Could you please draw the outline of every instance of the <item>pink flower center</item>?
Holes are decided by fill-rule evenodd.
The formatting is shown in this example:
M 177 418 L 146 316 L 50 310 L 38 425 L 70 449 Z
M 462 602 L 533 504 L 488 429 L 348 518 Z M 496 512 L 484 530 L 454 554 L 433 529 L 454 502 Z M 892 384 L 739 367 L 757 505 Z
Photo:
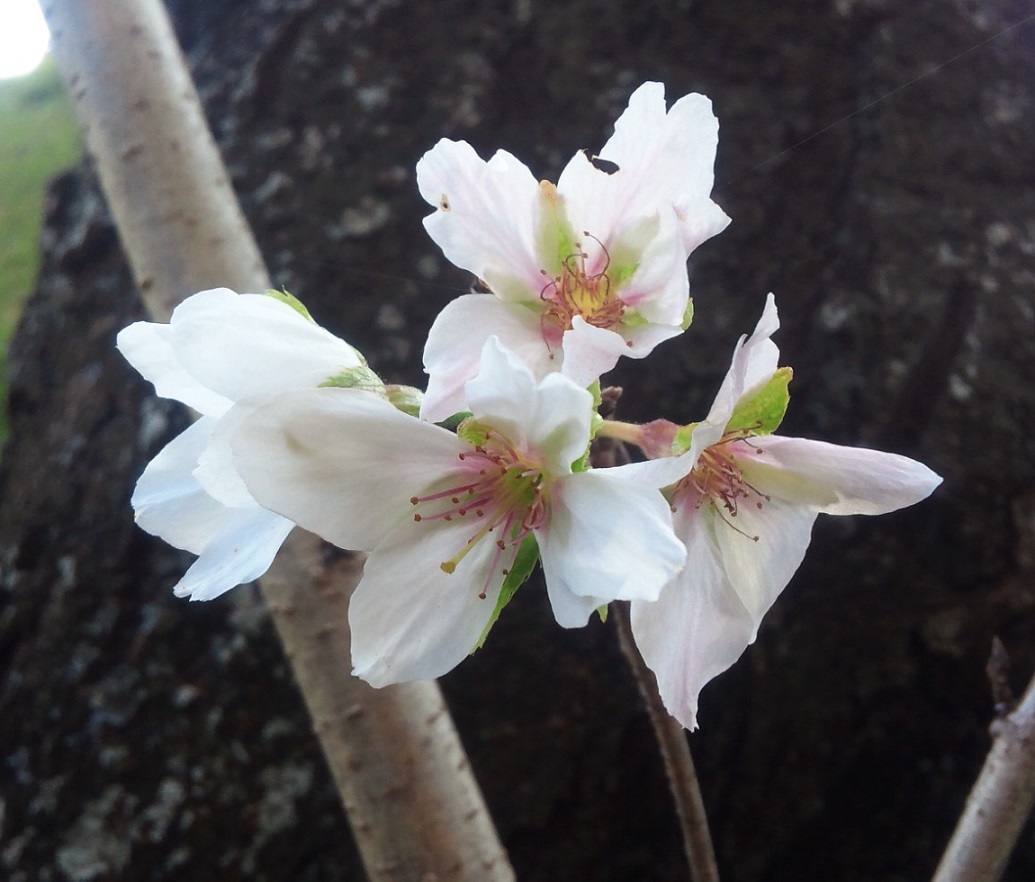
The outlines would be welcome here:
M 731 528 L 757 542 L 760 536 L 747 534 L 734 523 L 742 504 L 752 504 L 758 509 L 771 500 L 770 496 L 760 491 L 745 479 L 738 458 L 758 453 L 762 451 L 747 440 L 749 429 L 738 429 L 726 433 L 719 441 L 705 449 L 700 455 L 693 470 L 678 483 L 673 498 L 673 507 L 681 503 L 694 505 L 697 509 L 706 503 L 711 505 L 722 520 Z
M 545 306 L 541 319 L 545 337 L 548 325 L 555 333 L 571 329 L 573 318 L 580 315 L 591 326 L 605 329 L 613 327 L 622 320 L 625 304 L 612 290 L 611 280 L 607 272 L 610 262 L 610 257 L 600 241 L 584 230 L 583 235 L 592 238 L 600 244 L 605 256 L 604 266 L 597 272 L 589 272 L 587 266 L 589 255 L 583 250 L 580 243 L 576 243 L 577 252 L 565 257 L 558 275 L 550 277 L 545 270 L 540 271 L 550 279 L 539 294 Z
M 547 514 L 547 501 L 541 467 L 517 451 L 502 435 L 487 429 L 484 442 L 459 453 L 460 466 L 451 479 L 458 481 L 454 486 L 423 496 L 411 497 L 410 502 L 421 510 L 413 515 L 415 522 L 444 521 L 469 523 L 473 532 L 457 553 L 439 565 L 444 572 L 453 573 L 461 560 L 482 540 L 491 539 L 496 547 L 487 576 L 478 596 L 484 598 L 497 573 L 507 574 L 525 537 L 542 525 Z

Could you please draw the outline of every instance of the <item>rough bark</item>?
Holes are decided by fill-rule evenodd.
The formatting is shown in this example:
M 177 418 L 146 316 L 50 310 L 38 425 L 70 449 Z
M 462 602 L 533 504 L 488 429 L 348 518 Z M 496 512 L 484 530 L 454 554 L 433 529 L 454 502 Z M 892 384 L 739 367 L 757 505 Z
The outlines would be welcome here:
M 1035 274 L 1035 202 L 1029 146 L 1035 142 L 1035 63 L 1028 24 L 790 150 L 786 149 L 1031 14 L 1024 3 L 755 2 L 564 3 L 222 2 L 171 2 L 208 114 L 275 280 L 301 297 L 321 321 L 355 342 L 390 380 L 420 383 L 420 343 L 436 311 L 470 281 L 447 266 L 421 228 L 412 164 L 440 136 L 467 138 L 484 154 L 503 145 L 551 178 L 575 148 L 599 146 L 632 87 L 648 77 L 665 81 L 672 96 L 696 89 L 712 96 L 722 124 L 717 197 L 735 222 L 691 260 L 698 317 L 685 338 L 620 371 L 623 418 L 699 419 L 727 365 L 735 337 L 751 327 L 770 289 L 781 306 L 780 348 L 796 373 L 785 433 L 891 448 L 921 458 L 947 477 L 944 487 L 922 507 L 883 519 L 821 519 L 810 556 L 741 662 L 704 691 L 694 747 L 724 880 L 917 879 L 931 874 L 988 748 L 992 703 L 981 671 L 991 634 L 1002 636 L 1024 681 L 1033 666 L 1035 543 Z M 44 238 L 45 269 L 11 351 L 13 433 L 0 474 L 1 777 L 4 806 L 0 866 L 11 879 L 353 879 L 361 872 L 303 711 L 279 661 L 268 619 L 247 588 L 209 605 L 177 603 L 167 591 L 186 561 L 134 530 L 126 501 L 137 473 L 184 417 L 151 399 L 111 350 L 115 330 L 139 315 L 126 269 L 87 169 L 55 183 Z M 679 878 L 682 852 L 651 733 L 607 626 L 566 634 L 552 624 L 539 586 L 521 592 L 486 646 L 442 684 L 521 880 Z M 1035 833 L 1029 823 L 1004 878 L 1022 880 L 1035 874 Z

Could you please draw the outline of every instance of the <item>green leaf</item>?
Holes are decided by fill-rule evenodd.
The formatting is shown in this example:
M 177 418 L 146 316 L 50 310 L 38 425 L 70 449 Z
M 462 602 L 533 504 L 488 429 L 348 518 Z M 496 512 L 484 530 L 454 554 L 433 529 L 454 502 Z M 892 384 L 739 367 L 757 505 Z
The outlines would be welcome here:
M 530 533 L 522 541 L 510 570 L 506 574 L 496 606 L 474 649 L 480 649 L 484 644 L 489 632 L 496 622 L 504 607 L 508 604 L 522 584 L 529 578 L 539 558 L 539 550 L 534 534 Z
M 385 398 L 389 397 L 383 382 L 372 370 L 365 366 L 350 368 L 330 377 L 319 384 L 321 388 L 325 387 L 348 388 L 372 392 Z
M 450 416 L 437 424 L 450 431 L 456 432 L 461 424 L 472 417 L 471 411 L 461 411 Z
M 792 369 L 788 367 L 778 369 L 766 384 L 749 397 L 740 401 L 726 427 L 726 431 L 745 431 L 751 435 L 768 435 L 774 433 L 782 421 L 789 403 L 789 393 L 788 386 L 793 374 Z
M 270 289 L 265 292 L 265 295 L 288 305 L 309 321 L 315 323 L 315 321 L 305 306 L 295 297 L 285 290 L 276 290 Z
M 680 326 L 683 331 L 686 331 L 692 323 L 694 315 L 694 304 L 692 299 L 689 299 Z

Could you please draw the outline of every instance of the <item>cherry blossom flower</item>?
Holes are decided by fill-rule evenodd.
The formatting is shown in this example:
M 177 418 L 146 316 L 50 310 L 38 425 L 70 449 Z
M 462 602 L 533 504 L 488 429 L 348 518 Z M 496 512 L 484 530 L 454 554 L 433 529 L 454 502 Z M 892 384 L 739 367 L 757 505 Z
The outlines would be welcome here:
M 616 598 L 652 601 L 682 565 L 686 550 L 673 534 L 667 504 L 655 484 L 627 481 L 623 468 L 584 470 L 593 400 L 587 391 L 556 372 L 537 382 L 530 369 L 492 337 L 485 343 L 479 375 L 466 383 L 465 395 L 473 415 L 454 432 L 399 412 L 378 398 L 348 389 L 320 388 L 283 396 L 244 419 L 231 441 L 239 472 L 258 502 L 341 547 L 371 551 L 349 609 L 354 673 L 375 686 L 439 676 L 454 667 L 479 644 L 498 611 L 504 581 L 528 541 L 537 543 L 555 618 L 564 627 L 584 626 L 593 610 Z
M 689 319 L 689 289 L 685 262 L 692 249 L 724 229 L 730 220 L 710 198 L 718 128 L 709 100 L 698 93 L 682 97 L 667 112 L 662 83 L 646 83 L 635 91 L 598 158 L 579 151 L 567 165 L 556 184 L 537 182 L 526 166 L 503 150 L 485 163 L 466 142 L 442 140 L 416 165 L 420 193 L 437 210 L 424 220 L 428 232 L 452 262 L 474 273 L 490 293 L 465 294 L 448 304 L 431 328 L 424 355 L 429 382 L 421 415 L 436 422 L 464 409 L 463 386 L 477 371 L 482 342 L 494 334 L 529 365 L 538 379 L 557 369 L 585 388 L 613 366 L 621 355 L 643 358 L 659 343 L 681 333 Z
M 256 404 L 292 389 L 313 387 L 353 370 L 373 378 L 357 350 L 315 324 L 297 301 L 285 295 L 238 294 L 225 288 L 198 292 L 176 308 L 169 323 L 138 322 L 120 331 L 116 344 L 129 363 L 154 385 L 158 395 L 188 404 L 202 417 L 167 445 L 146 467 L 131 498 L 139 527 L 199 557 L 175 588 L 175 594 L 197 600 L 209 600 L 264 573 L 293 526 L 292 522 L 257 505 L 233 469 L 226 435 Z
M 643 657 L 657 677 L 660 693 L 668 710 L 687 728 L 695 728 L 698 694 L 707 682 L 732 665 L 755 638 L 760 622 L 802 562 L 817 514 L 883 514 L 926 499 L 942 479 L 924 465 L 899 455 L 773 435 L 786 409 L 789 369 L 777 369 L 778 350 L 769 337 L 778 327 L 777 311 L 771 294 L 754 334 L 738 343 L 731 367 L 706 420 L 694 426 L 688 451 L 679 456 L 638 464 L 643 476 L 668 486 L 674 529 L 687 546 L 686 567 L 665 587 L 656 603 L 636 601 L 630 606 L 633 633 Z

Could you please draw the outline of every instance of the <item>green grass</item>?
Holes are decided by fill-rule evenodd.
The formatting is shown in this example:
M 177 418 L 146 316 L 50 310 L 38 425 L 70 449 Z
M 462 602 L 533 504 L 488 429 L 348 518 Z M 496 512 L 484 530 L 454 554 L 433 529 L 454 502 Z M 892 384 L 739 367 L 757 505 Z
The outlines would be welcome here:
M 23 77 L 0 81 L 0 406 L 0 446 L 7 435 L 6 391 L 7 387 L 5 359 L 6 347 L 25 300 L 32 288 L 39 265 L 38 241 L 46 183 L 55 174 L 73 164 L 82 152 L 77 125 L 54 62 L 48 57 L 36 71 Z

